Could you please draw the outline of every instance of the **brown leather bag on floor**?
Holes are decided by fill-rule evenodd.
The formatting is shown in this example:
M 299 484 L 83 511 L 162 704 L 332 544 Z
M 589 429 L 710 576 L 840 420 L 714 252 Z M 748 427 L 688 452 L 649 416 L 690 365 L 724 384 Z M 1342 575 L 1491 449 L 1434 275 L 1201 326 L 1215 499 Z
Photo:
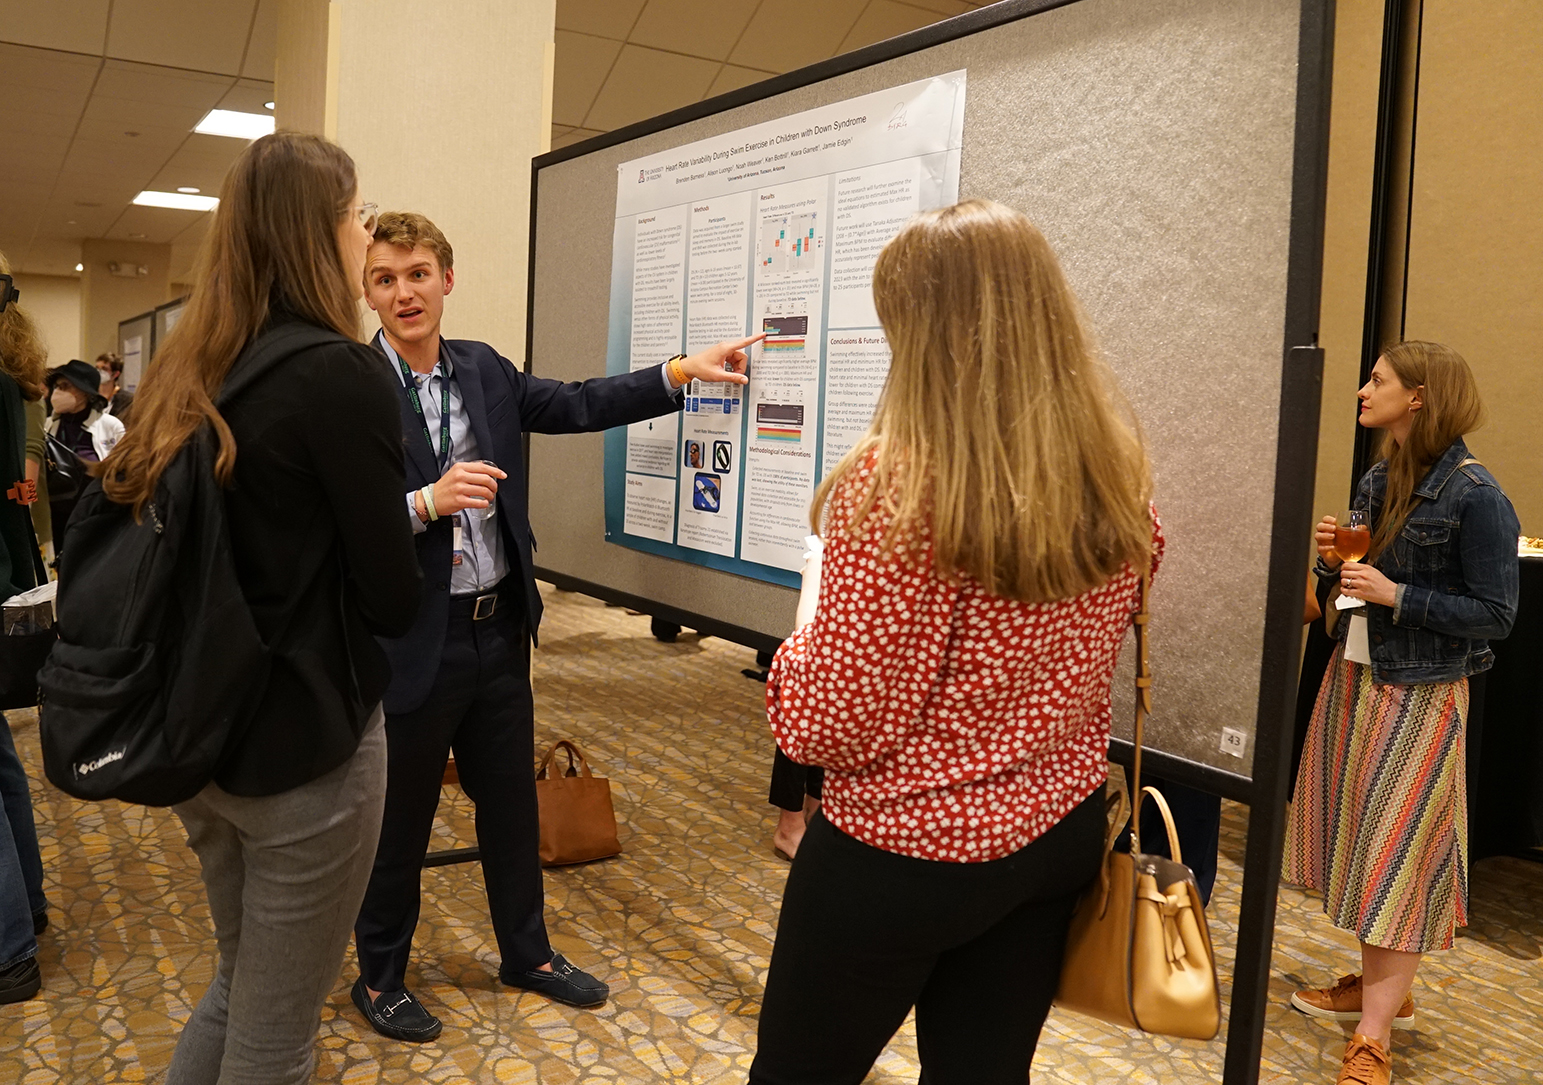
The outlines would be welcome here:
M 1192 872 L 1184 866 L 1172 815 L 1158 790 L 1140 785 L 1143 725 L 1150 708 L 1150 679 L 1146 641 L 1150 568 L 1142 575 L 1139 610 L 1134 620 L 1136 641 L 1136 696 L 1133 769 L 1129 784 L 1135 796 L 1129 853 L 1113 851 L 1113 843 L 1125 823 L 1126 798 L 1118 792 L 1110 803 L 1119 807 L 1106 841 L 1101 874 L 1078 904 L 1069 932 L 1056 1004 L 1104 1021 L 1162 1035 L 1209 1040 L 1220 1030 L 1220 1004 L 1214 957 L 1200 895 Z M 1153 796 L 1166 824 L 1172 859 L 1140 853 L 1140 808 L 1144 794 Z
M 543 867 L 581 863 L 617 855 L 621 851 L 608 779 L 594 776 L 583 753 L 576 744 L 568 740 L 559 740 L 547 751 L 536 773 L 536 789 L 539 811 L 539 855 Z M 568 755 L 567 770 L 558 775 L 553 760 L 560 748 Z

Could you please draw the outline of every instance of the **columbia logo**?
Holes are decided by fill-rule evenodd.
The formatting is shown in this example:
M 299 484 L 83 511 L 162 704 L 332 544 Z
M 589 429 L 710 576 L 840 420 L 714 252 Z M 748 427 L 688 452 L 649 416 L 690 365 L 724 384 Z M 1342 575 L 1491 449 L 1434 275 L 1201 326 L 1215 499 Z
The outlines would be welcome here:
M 75 774 L 77 779 L 111 763 L 122 760 L 126 754 L 124 748 L 106 754 L 95 760 L 79 764 L 75 768 Z

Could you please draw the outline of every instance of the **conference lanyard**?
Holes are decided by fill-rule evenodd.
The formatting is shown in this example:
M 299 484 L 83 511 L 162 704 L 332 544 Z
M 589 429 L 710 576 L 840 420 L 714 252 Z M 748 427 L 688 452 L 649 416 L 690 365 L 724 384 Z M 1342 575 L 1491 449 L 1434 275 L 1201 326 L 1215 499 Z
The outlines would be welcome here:
M 440 438 L 437 462 L 442 469 L 448 461 L 451 446 L 448 374 L 442 374 L 440 430 Z M 427 424 L 426 417 L 419 396 L 415 377 L 405 362 L 397 356 L 411 404 L 421 423 L 424 436 L 432 455 L 435 446 Z

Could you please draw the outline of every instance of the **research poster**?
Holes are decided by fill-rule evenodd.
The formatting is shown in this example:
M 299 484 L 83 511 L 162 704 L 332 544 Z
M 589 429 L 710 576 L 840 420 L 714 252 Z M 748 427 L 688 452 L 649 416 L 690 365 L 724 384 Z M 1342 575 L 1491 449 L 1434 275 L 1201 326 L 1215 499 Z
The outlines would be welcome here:
M 624 163 L 618 169 L 607 368 L 613 374 L 654 367 L 677 353 L 691 354 L 722 340 L 766 334 L 750 351 L 749 385 L 694 382 L 683 391 L 684 411 L 606 433 L 606 540 L 621 545 L 770 582 L 797 586 L 814 488 L 865 431 L 888 372 L 889 350 L 871 298 L 872 273 L 878 253 L 913 213 L 957 201 L 966 81 L 963 70 L 847 100 Z

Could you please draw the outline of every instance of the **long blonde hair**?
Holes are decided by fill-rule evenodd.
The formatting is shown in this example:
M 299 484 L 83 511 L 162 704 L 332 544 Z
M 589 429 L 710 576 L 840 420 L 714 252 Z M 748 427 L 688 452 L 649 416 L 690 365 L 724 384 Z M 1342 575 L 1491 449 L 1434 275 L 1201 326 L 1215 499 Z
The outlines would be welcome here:
M 27 309 L 12 302 L 0 315 L 0 369 L 15 380 L 19 387 L 23 399 L 30 402 L 40 399 L 44 393 L 44 385 L 47 351 L 35 322 Z M 4 253 L 0 251 L 0 274 L 11 275 L 11 266 Z
M 950 579 L 966 573 L 993 594 L 1027 602 L 1069 598 L 1109 580 L 1125 563 L 1142 564 L 1151 547 L 1150 468 L 1137 424 L 1109 369 L 1097 356 L 1075 300 L 1048 242 L 1023 213 L 978 198 L 915 216 L 881 252 L 873 276 L 874 300 L 893 355 L 888 378 L 868 432 L 817 489 L 810 512 L 817 531 L 830 497 L 872 457 L 875 469 L 847 528 L 856 535 L 879 500 L 894 517 L 882 543 L 887 547 L 922 523 L 930 528 L 936 573 Z
M 1372 561 L 1391 544 L 1420 500 L 1413 491 L 1435 463 L 1457 439 L 1483 425 L 1484 411 L 1476 380 L 1466 360 L 1458 352 L 1442 344 L 1425 341 L 1407 341 L 1385 348 L 1381 354 L 1402 386 L 1409 390 L 1421 389 L 1421 407 L 1412 414 L 1409 432 L 1401 445 L 1385 430 L 1379 454 L 1387 461 L 1386 493 L 1366 561 Z
M 199 256 L 197 282 L 181 318 L 158 351 L 135 396 L 134 424 L 101 467 L 104 491 L 110 499 L 140 509 L 154 494 L 159 477 L 187 441 L 207 420 L 220 441 L 215 475 L 228 484 L 236 456 L 235 438 L 214 403 L 234 360 L 278 307 L 309 322 L 359 339 L 360 322 L 354 287 L 338 247 L 338 228 L 357 191 L 355 166 L 349 155 L 335 144 L 308 134 L 282 132 L 256 140 L 241 154 L 225 179 L 215 217 Z

